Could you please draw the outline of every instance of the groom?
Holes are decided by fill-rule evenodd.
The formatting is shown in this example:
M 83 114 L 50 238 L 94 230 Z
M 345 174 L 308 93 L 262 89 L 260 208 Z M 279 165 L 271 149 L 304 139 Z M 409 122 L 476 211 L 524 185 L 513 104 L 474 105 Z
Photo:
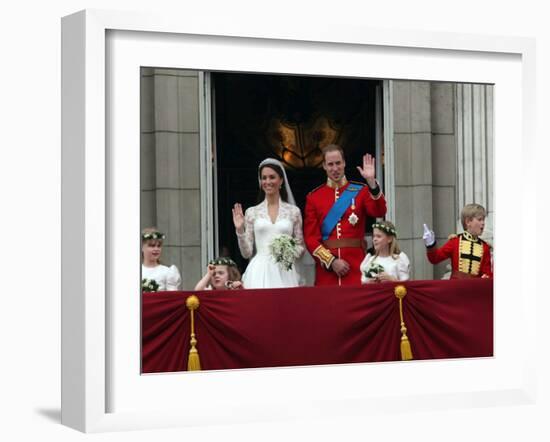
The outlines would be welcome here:
M 365 255 L 364 246 L 365 224 L 367 217 L 383 217 L 386 212 L 386 201 L 375 178 L 375 158 L 368 154 L 363 157 L 363 167 L 356 167 L 367 183 L 349 182 L 345 176 L 345 162 L 343 148 L 333 144 L 323 148 L 323 167 L 327 175 L 327 182 L 310 192 L 306 198 L 304 229 L 304 237 L 306 246 L 316 261 L 316 270 L 315 285 L 357 285 L 361 283 L 360 265 Z

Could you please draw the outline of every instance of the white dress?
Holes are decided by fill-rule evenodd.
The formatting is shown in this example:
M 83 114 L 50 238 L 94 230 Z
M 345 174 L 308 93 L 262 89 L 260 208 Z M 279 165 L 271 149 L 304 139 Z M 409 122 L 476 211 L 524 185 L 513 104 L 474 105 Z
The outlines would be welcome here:
M 401 252 L 397 257 L 390 257 L 392 256 L 382 257 L 369 254 L 365 257 L 360 266 L 362 284 L 372 282 L 375 280 L 366 277 L 365 273 L 372 262 L 380 265 L 384 268 L 384 272 L 392 276 L 400 281 L 408 280 L 410 276 L 410 261 L 405 253 Z
M 178 290 L 181 283 L 181 277 L 179 271 L 175 265 L 168 267 L 160 264 L 154 267 L 147 267 L 142 264 L 142 279 L 154 279 L 159 285 L 158 291 L 169 291 Z
M 269 250 L 269 245 L 274 238 L 282 234 L 291 235 L 297 242 L 299 257 L 305 252 L 302 227 L 302 217 L 299 208 L 295 206 L 280 200 L 278 216 L 273 224 L 268 214 L 267 201 L 265 200 L 258 205 L 248 208 L 245 213 L 245 232 L 241 234 L 237 233 L 239 247 L 243 257 L 247 259 L 252 257 L 242 278 L 243 285 L 246 289 L 257 288 L 282 288 L 299 286 L 300 277 L 294 264 L 290 270 L 282 269 L 273 259 Z

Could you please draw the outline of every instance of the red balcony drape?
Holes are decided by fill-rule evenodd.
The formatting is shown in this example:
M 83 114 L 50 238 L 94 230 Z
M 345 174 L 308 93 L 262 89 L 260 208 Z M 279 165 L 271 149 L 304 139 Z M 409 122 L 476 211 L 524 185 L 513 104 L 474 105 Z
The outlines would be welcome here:
M 190 347 L 190 315 L 185 303 L 187 297 L 194 293 L 200 300 L 200 307 L 195 312 L 195 329 L 202 370 L 389 361 L 400 360 L 400 323 L 398 301 L 394 294 L 395 282 L 354 287 L 313 287 L 255 290 L 146 293 L 142 295 L 142 373 L 185 371 Z M 404 283 L 408 293 L 403 301 L 403 314 L 414 359 L 485 357 L 493 355 L 493 283 L 489 278 L 445 281 L 412 281 Z

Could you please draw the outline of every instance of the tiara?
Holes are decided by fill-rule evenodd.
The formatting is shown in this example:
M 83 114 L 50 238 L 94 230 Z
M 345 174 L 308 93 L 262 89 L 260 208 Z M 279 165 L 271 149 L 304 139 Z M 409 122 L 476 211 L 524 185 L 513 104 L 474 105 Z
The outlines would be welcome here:
M 166 236 L 162 233 L 158 231 L 154 231 L 152 232 L 148 232 L 141 234 L 142 240 L 164 240 Z
M 263 160 L 262 160 L 258 166 L 258 170 L 259 169 L 264 166 L 269 165 L 274 165 L 278 166 L 282 169 L 284 169 L 284 167 L 282 163 L 278 160 L 273 158 L 267 158 Z
M 225 257 L 221 257 L 219 258 L 213 259 L 209 261 L 209 265 L 221 265 L 237 267 L 236 263 L 230 258 Z
M 379 223 L 374 223 L 372 226 L 373 230 L 375 228 L 383 231 L 387 234 L 395 236 L 397 236 L 397 231 L 393 228 L 388 225 Z

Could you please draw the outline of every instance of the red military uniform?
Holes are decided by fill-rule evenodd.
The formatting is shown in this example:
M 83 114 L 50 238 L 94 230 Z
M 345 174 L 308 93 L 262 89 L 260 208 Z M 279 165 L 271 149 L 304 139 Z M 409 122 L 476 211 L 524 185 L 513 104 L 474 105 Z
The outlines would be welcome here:
M 451 259 L 452 274 L 451 278 L 474 277 L 480 277 L 484 275 L 488 277 L 493 277 L 490 246 L 484 241 L 479 238 L 476 238 L 467 232 L 463 233 L 452 237 L 439 249 L 435 248 L 435 244 L 427 248 L 427 255 L 428 259 L 432 264 L 436 264 L 446 259 Z
M 365 255 L 364 246 L 365 224 L 367 216 L 376 217 L 383 217 L 386 213 L 386 200 L 381 192 L 373 196 L 368 186 L 361 183 L 353 182 L 362 187 L 335 227 L 331 232 L 327 240 L 322 240 L 321 226 L 323 221 L 337 199 L 346 190 L 350 183 L 344 177 L 342 186 L 338 188 L 335 182 L 329 179 L 327 183 L 311 191 L 306 198 L 304 226 L 304 238 L 306 246 L 316 261 L 316 272 L 315 285 L 361 285 L 360 265 Z M 332 261 L 337 258 L 345 260 L 350 266 L 349 272 L 341 278 L 330 268 Z M 353 213 L 356 217 L 351 218 Z

